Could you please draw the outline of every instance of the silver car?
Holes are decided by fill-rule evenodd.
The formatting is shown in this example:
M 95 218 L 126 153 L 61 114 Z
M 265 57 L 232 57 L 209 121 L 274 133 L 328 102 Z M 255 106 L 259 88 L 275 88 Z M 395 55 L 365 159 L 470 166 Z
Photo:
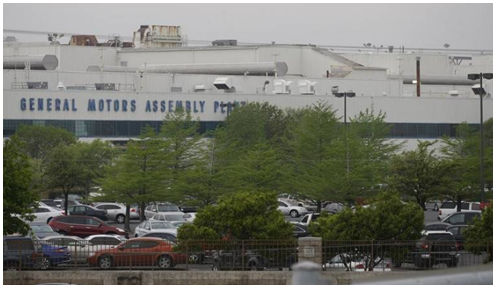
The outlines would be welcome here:
M 113 220 L 116 222 L 121 224 L 125 222 L 126 212 L 126 206 L 122 204 L 114 203 L 99 203 L 94 207 L 98 209 L 106 210 L 108 214 L 109 220 Z M 130 219 L 139 219 L 139 214 L 138 214 L 136 209 L 130 209 Z
M 182 215 L 186 214 L 184 213 L 180 210 L 179 206 L 169 203 L 165 202 L 166 203 L 154 203 L 150 205 L 147 206 L 145 210 L 145 215 L 146 219 L 148 219 L 152 218 L 155 214 L 160 213 L 166 213 L 173 212 L 177 214 L 182 214 Z
M 176 223 L 181 222 L 186 222 L 186 220 L 184 216 L 184 214 L 178 214 L 174 212 L 167 212 L 163 213 L 158 213 L 153 216 L 150 220 L 162 221 L 166 221 L 172 223 L 173 225 Z
M 280 211 L 285 215 L 289 215 L 293 218 L 297 218 L 303 215 L 305 215 L 309 213 L 309 212 L 305 207 L 301 207 L 294 204 L 284 199 L 278 199 L 278 210 Z
M 145 234 L 153 232 L 164 232 L 177 234 L 177 229 L 175 226 L 168 222 L 164 221 L 146 220 L 147 221 L 143 221 L 140 225 L 135 228 L 135 238 L 140 237 L 141 237 Z

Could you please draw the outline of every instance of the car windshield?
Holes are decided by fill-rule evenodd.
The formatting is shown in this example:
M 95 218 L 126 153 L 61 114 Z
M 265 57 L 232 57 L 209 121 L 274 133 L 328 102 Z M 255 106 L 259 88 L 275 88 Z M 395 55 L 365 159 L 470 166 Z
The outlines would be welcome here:
M 182 215 L 165 215 L 165 219 L 168 221 L 184 221 L 184 219 Z
M 171 229 L 176 228 L 173 225 L 167 222 L 152 222 L 151 224 L 151 228 L 154 229 Z
M 176 212 L 180 211 L 179 207 L 175 205 L 158 205 L 158 212 Z
M 36 226 L 31 226 L 32 231 L 35 232 L 53 232 L 53 231 L 51 227 L 47 225 L 34 225 Z

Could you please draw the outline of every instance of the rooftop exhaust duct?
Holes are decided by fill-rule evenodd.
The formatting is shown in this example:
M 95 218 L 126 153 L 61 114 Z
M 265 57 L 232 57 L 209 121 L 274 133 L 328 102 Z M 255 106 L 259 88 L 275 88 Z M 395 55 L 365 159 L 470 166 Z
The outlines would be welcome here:
M 34 56 L 30 55 L 24 56 L 3 56 L 3 69 L 19 69 L 21 70 L 26 68 L 26 66 L 29 66 L 31 70 L 55 70 L 58 65 L 58 58 L 54 55 L 38 55 Z

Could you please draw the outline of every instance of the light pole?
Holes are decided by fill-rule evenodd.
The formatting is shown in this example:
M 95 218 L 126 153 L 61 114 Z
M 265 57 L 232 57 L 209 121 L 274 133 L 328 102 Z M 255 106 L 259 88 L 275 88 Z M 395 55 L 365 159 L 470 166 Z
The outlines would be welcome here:
M 483 127 L 483 98 L 486 93 L 485 89 L 483 87 L 483 78 L 490 80 L 493 79 L 493 73 L 479 73 L 477 74 L 468 74 L 468 79 L 473 80 L 480 80 L 479 86 L 475 85 L 472 88 L 475 94 L 479 94 L 480 98 L 480 202 L 484 202 L 485 194 L 484 166 L 484 151 L 483 132 L 484 134 Z
M 344 92 L 339 92 L 339 87 L 337 86 L 333 86 L 331 90 L 332 93 L 335 97 L 340 98 L 344 97 L 344 120 L 345 130 L 346 158 L 346 162 L 347 176 L 348 176 L 350 168 L 349 161 L 349 154 L 347 138 L 347 129 L 348 131 L 347 124 L 347 98 L 352 98 L 356 96 L 356 95 L 357 94 L 352 91 Z

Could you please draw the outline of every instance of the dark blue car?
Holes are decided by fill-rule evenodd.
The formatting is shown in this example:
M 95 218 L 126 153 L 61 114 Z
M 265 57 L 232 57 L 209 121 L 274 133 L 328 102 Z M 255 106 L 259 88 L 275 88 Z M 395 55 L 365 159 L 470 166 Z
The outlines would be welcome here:
M 28 237 L 11 237 L 3 237 L 3 253 L 4 269 L 9 270 L 19 270 L 25 268 L 38 268 L 44 270 L 48 269 L 51 267 L 70 261 L 70 255 L 68 252 L 66 247 L 56 246 L 46 244 L 41 241 L 35 241 Z

